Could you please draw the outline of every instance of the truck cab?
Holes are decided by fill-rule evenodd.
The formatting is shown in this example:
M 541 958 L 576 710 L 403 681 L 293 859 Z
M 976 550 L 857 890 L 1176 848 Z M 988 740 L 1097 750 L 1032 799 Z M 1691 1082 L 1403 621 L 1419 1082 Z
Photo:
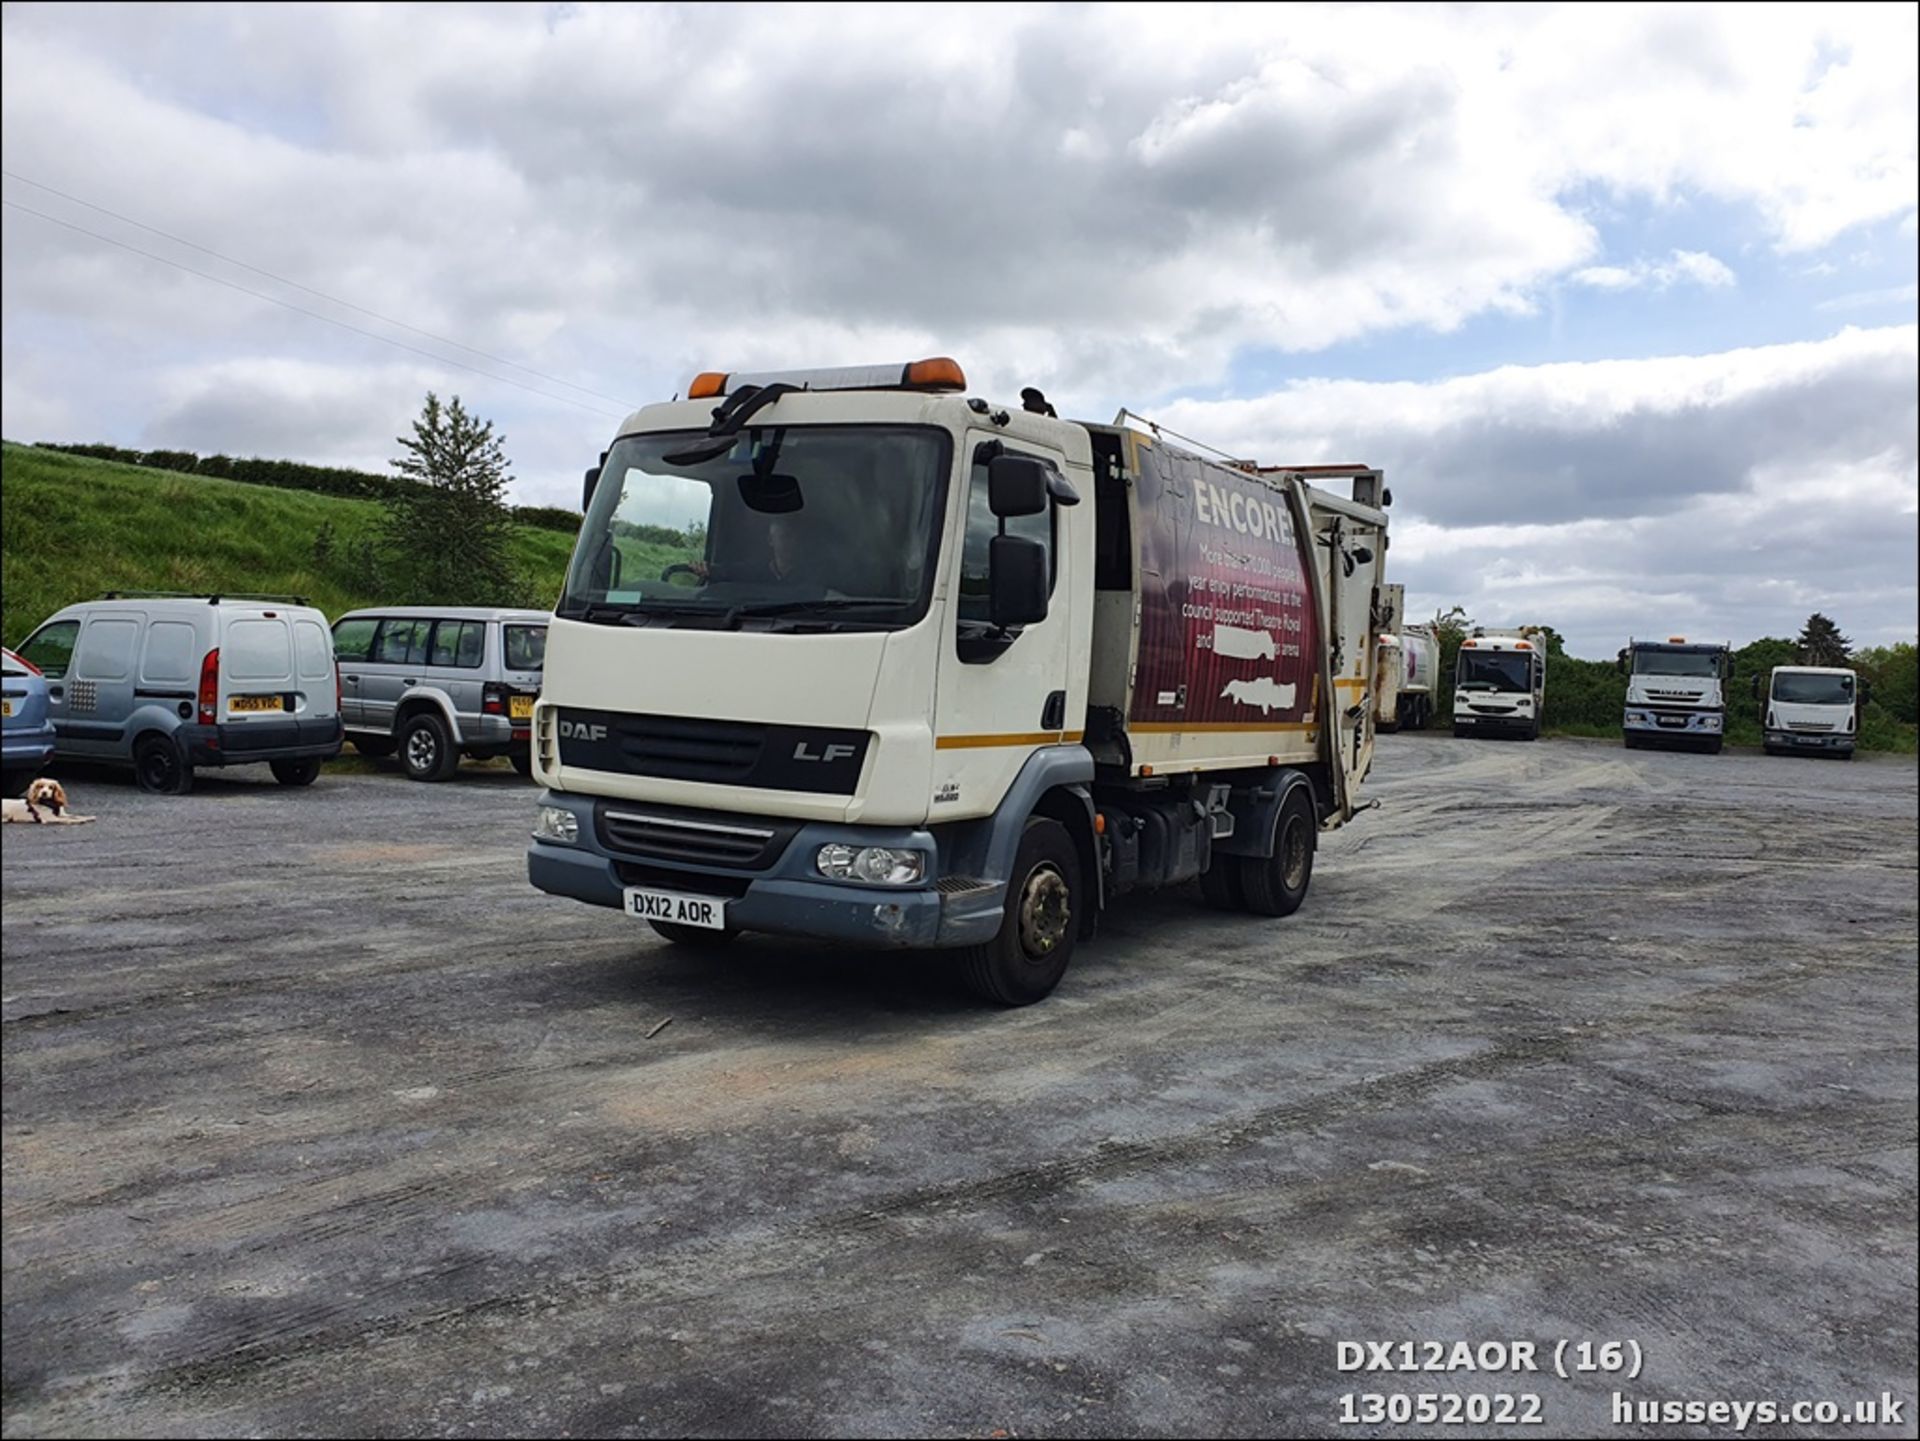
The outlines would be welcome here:
M 1665 642 L 1632 640 L 1620 664 L 1628 676 L 1623 718 L 1624 743 L 1628 749 L 1652 745 L 1688 745 L 1718 754 L 1724 743 L 1727 680 L 1730 674 L 1731 653 L 1728 645 L 1689 643 L 1684 636 L 1672 636 Z
M 1347 466 L 1355 498 L 1336 498 L 1298 472 L 1202 459 L 1137 426 L 1088 424 L 968 397 L 958 365 L 945 359 L 889 366 L 695 378 L 688 397 L 632 414 L 584 482 L 585 521 L 548 637 L 542 692 L 533 712 L 533 776 L 544 787 L 527 867 L 540 890 L 621 909 L 679 945 L 719 947 L 746 930 L 871 946 L 953 948 L 975 992 L 1004 1005 L 1047 995 L 1108 900 L 1128 890 L 1199 880 L 1214 904 L 1279 916 L 1304 898 L 1318 831 L 1351 818 L 1372 756 L 1373 615 L 1386 546 L 1380 472 Z M 656 537 L 692 517 L 688 549 L 663 558 Z
M 1503 735 L 1537 741 L 1543 723 L 1547 643 L 1531 628 L 1509 629 L 1475 627 L 1472 634 L 1462 640 L 1456 664 L 1453 707 L 1455 737 Z
M 1867 688 L 1852 669 L 1808 666 L 1776 666 L 1766 679 L 1763 693 L 1761 677 L 1754 677 L 1755 698 L 1761 702 L 1766 754 L 1817 753 L 1851 759 L 1856 751 L 1859 706 L 1868 698 Z

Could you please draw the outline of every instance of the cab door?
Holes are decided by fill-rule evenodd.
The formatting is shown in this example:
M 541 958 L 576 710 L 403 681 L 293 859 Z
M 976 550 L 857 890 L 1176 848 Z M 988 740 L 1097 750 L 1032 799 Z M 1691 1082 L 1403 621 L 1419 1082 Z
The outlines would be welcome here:
M 1062 454 L 987 432 L 971 431 L 965 441 L 963 479 L 951 514 L 959 543 L 952 546 L 945 578 L 947 600 L 937 673 L 932 814 L 934 820 L 991 814 L 1031 753 L 1041 746 L 1080 742 L 1086 703 L 1086 679 L 1071 680 L 1069 666 L 1076 605 L 1076 519 L 1090 523 L 1090 507 L 1068 507 L 1051 495 L 1042 514 L 1000 519 L 989 506 L 988 462 L 999 451 L 1036 456 L 1064 483 L 1067 465 Z M 1041 543 L 1049 557 L 1049 602 L 1045 619 L 1004 632 L 995 631 L 990 619 L 989 560 L 992 540 L 1001 533 Z M 1091 491 L 1089 481 L 1073 489 Z

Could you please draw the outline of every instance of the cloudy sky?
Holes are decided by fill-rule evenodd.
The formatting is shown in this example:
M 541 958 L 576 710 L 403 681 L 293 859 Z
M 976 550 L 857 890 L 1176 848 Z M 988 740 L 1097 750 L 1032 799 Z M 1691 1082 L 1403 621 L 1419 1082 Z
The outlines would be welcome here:
M 623 412 L 681 389 L 692 372 L 957 356 L 980 392 L 1004 399 L 1037 383 L 1068 413 L 1106 421 L 1122 404 L 1234 453 L 1273 463 L 1356 459 L 1387 467 L 1396 498 L 1391 566 L 1423 613 L 1459 601 L 1482 621 L 1554 623 L 1578 653 L 1610 656 L 1631 632 L 1727 637 L 1793 632 L 1818 607 L 1862 643 L 1914 637 L 1916 622 L 1916 9 L 1912 6 L 1477 8 L 735 8 L 7 6 L 4 13 L 4 433 L 10 440 L 96 440 L 382 467 L 427 388 L 458 393 L 505 431 L 522 501 L 566 503 Z

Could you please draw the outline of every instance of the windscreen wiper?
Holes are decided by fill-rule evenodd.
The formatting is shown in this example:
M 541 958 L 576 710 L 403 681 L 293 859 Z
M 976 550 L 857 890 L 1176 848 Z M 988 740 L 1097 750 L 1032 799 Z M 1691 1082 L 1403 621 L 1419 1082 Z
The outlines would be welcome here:
M 850 597 L 812 599 L 742 605 L 734 608 L 734 613 L 745 616 L 770 616 L 815 611 L 839 611 L 877 608 L 898 609 L 907 603 L 897 599 Z

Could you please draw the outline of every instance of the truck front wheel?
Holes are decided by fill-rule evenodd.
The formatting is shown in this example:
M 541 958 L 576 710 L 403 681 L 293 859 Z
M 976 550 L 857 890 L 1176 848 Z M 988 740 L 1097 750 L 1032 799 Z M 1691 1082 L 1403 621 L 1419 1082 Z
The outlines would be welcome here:
M 1050 819 L 1032 818 L 1026 824 L 1012 870 L 1001 928 L 993 940 L 958 952 L 961 977 L 969 990 L 980 998 L 1002 1006 L 1024 1006 L 1039 1001 L 1052 992 L 1070 964 L 1080 919 L 1081 881 L 1078 855 L 1066 827 Z
M 1299 784 L 1286 797 L 1275 829 L 1273 853 L 1270 857 L 1249 856 L 1241 858 L 1241 883 L 1247 910 L 1275 917 L 1290 915 L 1299 908 L 1309 889 L 1319 828 L 1309 787 Z

